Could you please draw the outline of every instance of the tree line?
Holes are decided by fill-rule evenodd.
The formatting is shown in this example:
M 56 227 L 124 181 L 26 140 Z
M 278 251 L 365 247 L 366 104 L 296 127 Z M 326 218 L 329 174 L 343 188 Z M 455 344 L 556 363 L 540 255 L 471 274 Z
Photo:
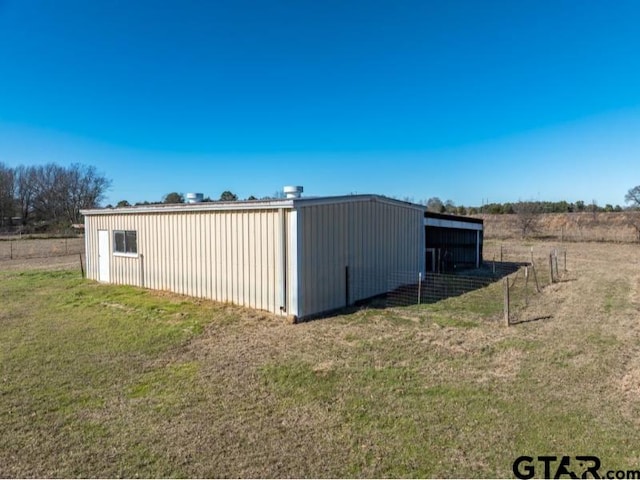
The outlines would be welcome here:
M 114 205 L 109 204 L 104 208 L 121 208 L 133 206 L 168 204 L 176 204 L 185 202 L 185 197 L 183 193 L 177 192 L 170 192 L 162 197 L 162 199 L 158 201 L 142 201 L 132 204 L 126 200 L 121 200 Z M 220 195 L 218 199 L 211 198 L 210 196 L 204 197 L 202 201 L 204 203 L 221 201 L 222 202 L 226 202 L 239 201 L 240 199 L 236 194 L 228 190 L 224 190 Z M 284 198 L 284 193 L 280 192 L 276 192 L 271 196 L 261 197 L 260 199 L 252 195 L 246 198 L 247 201 L 262 200 L 268 200 Z
M 79 210 L 99 207 L 112 182 L 97 171 L 95 167 L 75 163 L 66 167 L 51 163 L 38 166 L 26 166 L 22 165 L 12 168 L 0 162 L 0 228 L 18 226 L 29 227 L 39 225 L 50 225 L 55 228 L 66 227 L 83 222 Z M 600 212 L 621 212 L 627 210 L 640 208 L 640 185 L 629 189 L 624 199 L 631 206 L 624 208 L 619 205 L 599 206 L 595 200 L 588 204 L 581 200 L 574 202 L 526 201 L 484 204 L 478 207 L 457 205 L 451 200 L 442 201 L 439 197 L 434 197 L 418 202 L 433 212 L 463 215 L 490 214 L 516 214 L 523 219 L 523 230 L 527 230 L 532 216 L 543 213 Z M 183 193 L 171 192 L 154 202 L 145 201 L 134 204 L 140 205 L 184 203 L 185 199 Z M 228 190 L 224 190 L 217 199 L 205 197 L 203 202 L 226 201 L 238 201 L 240 197 Z M 272 196 L 262 197 L 261 200 L 284 198 L 283 192 L 277 190 Z M 123 200 L 115 204 L 115 208 L 131 206 L 128 201 Z M 259 200 L 253 194 L 245 200 Z M 412 197 L 403 199 L 412 202 Z M 106 207 L 113 208 L 112 204 Z
M 425 206 L 428 211 L 439 213 L 444 213 L 460 215 L 495 214 L 521 214 L 524 210 L 528 213 L 537 213 L 608 212 L 621 212 L 626 209 L 618 205 L 607 204 L 600 207 L 595 200 L 588 204 L 580 200 L 575 202 L 559 201 L 555 202 L 547 201 L 524 201 L 500 203 L 488 203 L 481 206 L 469 206 L 457 205 L 451 200 L 442 201 L 439 197 L 433 197 L 416 202 Z M 134 206 L 145 205 L 185 203 L 184 194 L 177 192 L 171 192 L 158 201 L 144 201 L 135 203 Z M 240 200 L 238 196 L 229 190 L 223 192 L 218 199 L 206 197 L 201 201 L 205 202 L 228 201 L 236 201 Z M 259 198 L 262 200 L 267 200 L 284 198 L 284 194 L 277 190 L 273 195 Z M 117 208 L 133 206 L 126 200 L 121 200 L 114 207 Z M 404 201 L 413 203 L 414 199 L 410 197 L 403 197 Z M 258 200 L 256 196 L 251 195 L 245 200 Z M 635 193 L 640 199 L 640 187 L 635 187 L 639 189 Z M 114 208 L 113 205 L 107 205 L 107 208 Z M 626 199 L 630 203 L 628 193 Z M 632 206 L 626 208 L 636 208 Z
M 111 181 L 99 173 L 95 167 L 79 164 L 72 164 L 66 167 L 52 163 L 36 166 L 26 166 L 22 165 L 12 168 L 0 162 L 0 227 L 48 225 L 59 228 L 81 223 L 80 209 L 97 208 L 102 201 Z
M 538 213 L 561 213 L 584 212 L 621 212 L 626 209 L 618 205 L 607 204 L 603 206 L 598 205 L 596 201 L 589 203 L 580 200 L 575 202 L 559 201 L 554 202 L 548 201 L 527 201 L 496 203 L 489 203 L 478 206 L 468 206 L 456 205 L 453 201 L 449 200 L 444 202 L 437 197 L 433 197 L 422 201 L 418 203 L 425 205 L 428 211 L 439 213 L 448 213 L 462 215 L 493 214 L 518 214 L 526 204 L 526 210 Z

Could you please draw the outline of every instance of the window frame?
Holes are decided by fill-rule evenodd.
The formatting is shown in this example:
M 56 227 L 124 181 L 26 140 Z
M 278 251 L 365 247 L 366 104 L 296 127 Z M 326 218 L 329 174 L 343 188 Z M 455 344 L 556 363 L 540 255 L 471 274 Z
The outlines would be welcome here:
M 139 254 L 138 249 L 138 241 L 137 230 L 130 230 L 118 229 L 113 231 L 112 240 L 113 238 L 113 251 L 112 249 L 113 256 L 127 257 L 134 258 L 138 258 Z M 127 238 L 131 236 L 131 234 L 134 234 L 135 242 L 133 246 L 135 248 L 135 252 L 131 251 L 127 251 L 128 247 Z M 115 239 L 118 234 L 122 234 L 122 242 L 124 251 L 117 250 L 119 242 Z

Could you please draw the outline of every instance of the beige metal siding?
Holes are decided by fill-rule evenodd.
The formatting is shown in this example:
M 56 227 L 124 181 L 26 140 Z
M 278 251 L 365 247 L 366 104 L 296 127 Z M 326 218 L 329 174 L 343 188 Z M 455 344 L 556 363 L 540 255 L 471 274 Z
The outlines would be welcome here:
M 137 230 L 138 257 L 127 257 L 115 255 L 111 244 L 110 265 L 111 283 L 135 285 L 238 304 L 281 314 L 282 266 L 285 262 L 283 258 L 282 239 L 290 211 L 274 209 L 257 211 L 247 210 L 203 211 L 172 213 L 136 213 L 86 216 L 87 254 L 87 276 L 98 280 L 97 245 L 97 230 L 108 230 L 112 244 L 114 230 Z
M 303 317 L 343 307 L 356 301 L 377 295 L 396 287 L 394 273 L 411 271 L 418 272 L 423 268 L 424 254 L 423 212 L 418 209 L 371 200 L 309 206 L 298 209 L 298 283 L 298 316 Z M 349 287 L 347 291 L 346 266 L 349 266 Z
M 87 273 L 89 278 L 98 279 L 98 230 L 107 230 L 113 244 L 113 230 L 136 230 L 139 256 L 126 257 L 110 254 L 110 282 L 137 285 L 248 306 L 273 312 L 306 317 L 339 308 L 397 287 L 398 273 L 423 271 L 424 258 L 423 209 L 369 195 L 364 198 L 342 197 L 337 200 L 313 199 L 300 201 L 294 204 L 255 209 L 243 204 L 236 210 L 227 205 L 219 210 L 199 208 L 162 211 L 163 209 L 90 212 L 86 217 Z M 350 269 L 347 289 L 346 267 Z

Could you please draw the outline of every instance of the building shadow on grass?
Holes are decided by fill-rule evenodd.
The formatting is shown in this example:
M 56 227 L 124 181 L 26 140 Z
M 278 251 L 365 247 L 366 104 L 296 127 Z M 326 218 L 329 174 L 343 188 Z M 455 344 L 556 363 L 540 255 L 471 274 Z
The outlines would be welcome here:
M 485 262 L 480 268 L 463 270 L 447 273 L 430 273 L 422 274 L 414 272 L 409 273 L 405 272 L 395 273 L 389 276 L 389 285 L 394 286 L 384 293 L 353 302 L 349 306 L 305 318 L 298 321 L 304 322 L 333 317 L 339 315 L 350 315 L 364 309 L 373 309 L 382 310 L 392 307 L 401 307 L 414 305 L 435 303 L 445 299 L 466 294 L 472 291 L 484 288 L 519 270 L 520 268 L 530 264 L 519 262 Z
M 540 316 L 528 319 L 516 320 L 511 320 L 509 324 L 510 326 L 516 325 L 534 322 L 548 320 L 553 319 L 553 315 L 543 315 L 545 316 Z
M 447 273 L 427 273 L 419 276 L 418 281 L 408 282 L 399 282 L 395 279 L 394 284 L 401 284 L 384 295 L 385 307 L 435 303 L 453 297 L 459 296 L 488 286 L 516 272 L 522 267 L 529 265 L 525 262 L 485 262 L 480 268 L 463 270 Z

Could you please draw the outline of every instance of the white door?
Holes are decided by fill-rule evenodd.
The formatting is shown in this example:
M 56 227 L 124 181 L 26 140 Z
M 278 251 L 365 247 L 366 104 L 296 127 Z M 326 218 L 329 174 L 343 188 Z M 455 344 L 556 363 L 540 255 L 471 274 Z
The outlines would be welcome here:
M 109 232 L 106 230 L 98 230 L 98 280 L 101 282 L 110 282 L 109 259 L 109 251 L 110 253 L 109 244 Z

